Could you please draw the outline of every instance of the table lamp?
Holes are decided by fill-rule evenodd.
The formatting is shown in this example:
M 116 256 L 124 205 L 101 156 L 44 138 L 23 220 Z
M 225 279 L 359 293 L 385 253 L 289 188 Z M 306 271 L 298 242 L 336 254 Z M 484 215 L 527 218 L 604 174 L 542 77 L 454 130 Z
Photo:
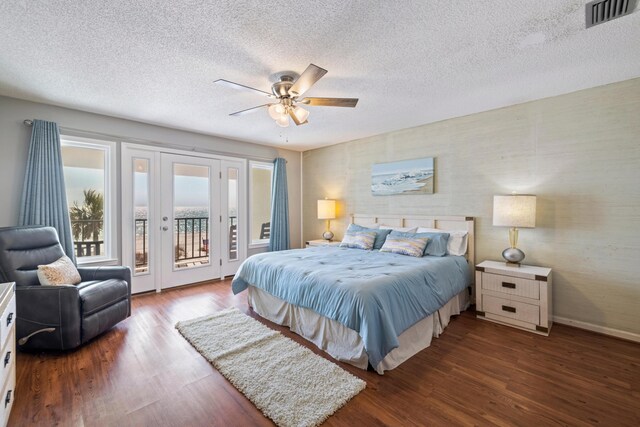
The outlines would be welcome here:
M 330 231 L 330 220 L 336 218 L 336 213 L 335 200 L 323 199 L 325 200 L 317 200 L 317 209 L 318 219 L 326 219 L 326 231 L 322 235 L 323 238 L 330 241 L 334 237 L 334 233 Z
M 509 234 L 510 247 L 501 252 L 503 257 L 509 265 L 514 265 L 519 266 L 521 261 L 525 258 L 524 252 L 516 247 L 518 238 L 518 228 L 535 228 L 536 204 L 536 195 L 515 195 L 495 195 L 493 203 L 493 226 L 503 226 L 510 227 Z

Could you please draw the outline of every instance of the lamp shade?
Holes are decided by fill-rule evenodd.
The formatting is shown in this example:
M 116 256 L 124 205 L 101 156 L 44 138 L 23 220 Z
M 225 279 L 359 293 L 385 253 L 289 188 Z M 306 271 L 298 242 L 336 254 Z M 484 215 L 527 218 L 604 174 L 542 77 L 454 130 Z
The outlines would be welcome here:
M 493 205 L 493 226 L 499 226 L 514 227 L 531 228 L 535 228 L 536 206 L 536 196 L 532 195 L 495 195 Z
M 318 219 L 334 219 L 336 216 L 335 200 L 323 199 L 325 200 L 318 200 L 317 207 Z

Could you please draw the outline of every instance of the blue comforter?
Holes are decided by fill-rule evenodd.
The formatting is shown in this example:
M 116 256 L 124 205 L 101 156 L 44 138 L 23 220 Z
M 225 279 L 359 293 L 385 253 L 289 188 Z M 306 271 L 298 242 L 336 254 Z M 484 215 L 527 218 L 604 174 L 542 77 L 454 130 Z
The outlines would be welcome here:
M 313 248 L 264 253 L 252 256 L 243 262 L 232 283 L 233 293 L 237 294 L 252 285 L 294 305 L 307 308 L 357 331 L 362 339 L 371 364 L 375 368 L 388 353 L 398 346 L 398 336 L 412 325 L 435 312 L 470 283 L 468 266 L 464 257 L 455 256 L 418 258 L 395 254 L 335 247 L 313 247 Z

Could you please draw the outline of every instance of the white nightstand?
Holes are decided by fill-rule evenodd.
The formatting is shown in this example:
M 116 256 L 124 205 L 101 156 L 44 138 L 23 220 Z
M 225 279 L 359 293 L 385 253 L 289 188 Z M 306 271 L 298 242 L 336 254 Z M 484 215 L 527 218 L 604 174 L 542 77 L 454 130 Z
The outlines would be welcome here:
M 306 241 L 306 248 L 312 247 L 323 246 L 339 246 L 341 242 L 339 241 L 328 241 L 324 239 L 316 239 L 318 240 L 314 240 Z
M 508 266 L 505 262 L 485 261 L 476 266 L 476 303 L 477 317 L 544 335 L 548 335 L 552 324 L 552 298 L 551 294 L 552 276 L 552 270 L 547 268 L 523 265 L 519 266 Z

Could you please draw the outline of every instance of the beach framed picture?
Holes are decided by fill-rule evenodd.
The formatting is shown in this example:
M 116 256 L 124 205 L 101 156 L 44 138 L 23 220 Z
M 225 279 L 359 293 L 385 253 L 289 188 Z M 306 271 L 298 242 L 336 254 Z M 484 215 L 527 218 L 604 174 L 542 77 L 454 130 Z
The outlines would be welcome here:
M 434 194 L 434 157 L 425 158 L 387 163 L 372 164 L 372 195 L 377 196 L 408 194 Z

